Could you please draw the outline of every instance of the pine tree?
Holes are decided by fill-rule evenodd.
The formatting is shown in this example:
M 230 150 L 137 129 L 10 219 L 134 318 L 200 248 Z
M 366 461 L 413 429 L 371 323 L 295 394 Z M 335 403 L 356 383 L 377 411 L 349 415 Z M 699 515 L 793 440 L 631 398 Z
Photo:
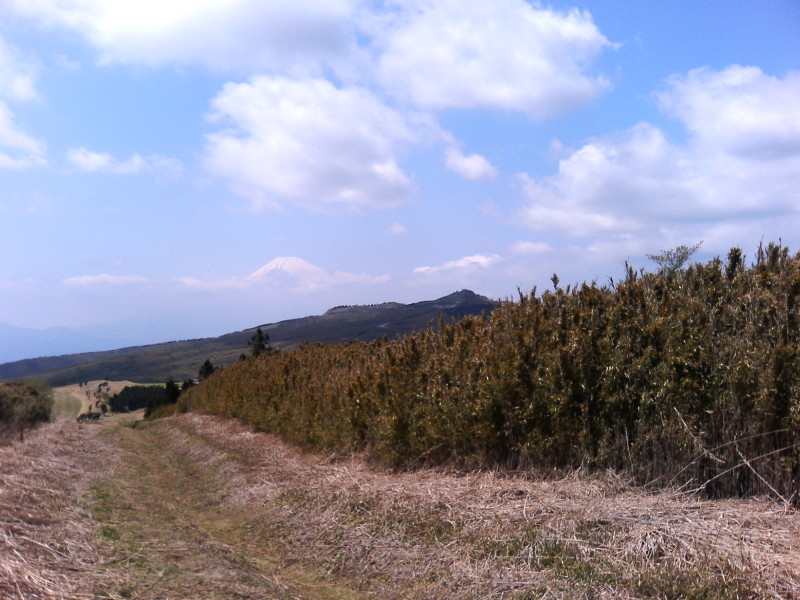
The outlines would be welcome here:
M 261 328 L 258 328 L 249 341 L 249 345 L 251 349 L 251 353 L 253 357 L 257 357 L 264 353 L 270 352 L 269 341 L 269 334 L 264 332 Z

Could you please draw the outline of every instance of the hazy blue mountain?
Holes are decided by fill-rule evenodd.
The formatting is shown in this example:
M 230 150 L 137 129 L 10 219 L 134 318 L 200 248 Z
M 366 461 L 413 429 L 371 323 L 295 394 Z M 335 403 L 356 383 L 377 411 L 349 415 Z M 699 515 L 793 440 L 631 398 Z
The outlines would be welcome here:
M 107 345 L 103 346 L 103 341 L 69 328 L 55 327 L 42 330 L 23 328 L 0 323 L 0 363 L 40 356 L 84 352 L 90 349 L 110 349 L 114 347 L 114 340 L 109 340 Z

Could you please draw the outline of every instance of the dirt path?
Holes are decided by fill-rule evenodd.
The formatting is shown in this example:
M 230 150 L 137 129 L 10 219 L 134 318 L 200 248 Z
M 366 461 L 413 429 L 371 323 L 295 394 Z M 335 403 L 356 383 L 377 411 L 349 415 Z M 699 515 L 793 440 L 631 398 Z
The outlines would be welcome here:
M 94 393 L 99 389 L 100 384 L 104 384 L 103 388 L 108 396 L 119 393 L 124 387 L 138 385 L 129 381 L 111 381 L 97 380 L 88 382 L 87 381 L 86 385 L 76 384 L 56 388 L 54 392 L 57 396 L 68 397 L 80 403 L 80 407 L 77 413 L 72 417 L 76 417 L 80 414 L 92 411 L 96 412 L 99 410 L 95 405 L 97 398 Z M 71 404 L 62 400 L 62 403 Z
M 125 581 L 117 592 L 122 596 L 146 600 L 159 598 L 182 599 L 274 598 L 343 599 L 361 597 L 299 569 L 279 568 L 280 560 L 271 543 L 255 539 L 247 530 L 248 517 L 240 509 L 227 510 L 220 506 L 224 493 L 217 471 L 233 472 L 240 469 L 239 461 L 216 457 L 220 460 L 209 463 L 207 441 L 190 440 L 178 421 L 171 424 L 160 423 L 143 430 L 121 427 L 106 430 L 102 435 L 123 450 L 113 474 L 98 486 L 95 513 L 101 524 L 100 534 L 111 549 L 113 565 L 122 567 Z
M 254 432 L 235 422 L 190 413 L 132 429 L 106 419 L 100 424 L 55 423 L 37 432 L 22 445 L 0 450 L 0 598 L 132 598 L 146 600 L 221 599 L 417 599 L 499 598 L 523 600 L 538 598 L 797 598 L 800 587 L 800 515 L 767 501 L 702 502 L 679 494 L 654 495 L 631 489 L 613 478 L 542 481 L 484 473 L 457 476 L 434 471 L 400 474 L 381 473 L 359 461 L 304 453 L 268 435 Z M 32 575 L 20 581 L 21 565 Z

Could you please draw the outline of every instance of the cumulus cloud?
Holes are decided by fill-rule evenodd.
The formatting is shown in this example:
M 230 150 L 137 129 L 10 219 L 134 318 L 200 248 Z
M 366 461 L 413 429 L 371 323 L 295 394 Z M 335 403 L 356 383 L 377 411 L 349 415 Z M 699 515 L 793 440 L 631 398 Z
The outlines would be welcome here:
M 148 279 L 141 276 L 115 276 L 107 274 L 99 274 L 101 275 L 78 276 L 62 280 L 65 285 L 74 287 L 107 286 L 129 285 L 136 284 L 147 283 Z
M 207 136 L 206 164 L 210 170 L 228 179 L 235 190 L 250 198 L 254 209 L 273 208 L 287 202 L 318 208 L 337 204 L 357 209 L 393 206 L 405 200 L 411 189 L 411 181 L 399 165 L 399 149 L 417 138 L 417 132 L 409 120 L 364 89 L 356 88 L 341 89 L 322 79 L 292 80 L 280 77 L 255 76 L 247 83 L 228 83 L 212 102 L 211 123 L 221 128 Z
M 21 129 L 18 125 L 12 111 L 3 99 L 10 101 L 28 101 L 37 98 L 35 86 L 36 66 L 21 58 L 19 52 L 0 37 L 0 168 L 9 169 L 21 169 L 44 165 L 45 144 Z
M 521 173 L 517 178 L 528 201 L 520 219 L 533 229 L 579 236 L 614 235 L 668 229 L 693 223 L 709 226 L 728 220 L 796 215 L 800 206 L 800 88 L 800 73 L 791 73 L 782 79 L 766 76 L 758 69 L 733 66 L 721 72 L 693 71 L 687 77 L 672 77 L 658 97 L 664 109 L 682 121 L 690 136 L 685 143 L 671 143 L 661 129 L 643 122 L 626 131 L 589 142 L 560 161 L 557 174 L 537 180 Z
M 37 98 L 35 83 L 37 69 L 36 65 L 22 58 L 17 50 L 10 45 L 0 36 L 0 97 L 18 100 L 31 100 Z
M 104 62 L 131 63 L 158 66 L 166 64 L 197 64 L 224 70 L 254 70 L 273 69 L 297 72 L 319 71 L 325 66 L 335 65 L 354 48 L 352 29 L 353 12 L 358 2 L 349 0 L 294 0 L 290 2 L 266 2 L 259 0 L 207 0 L 200 2 L 185 0 L 140 0 L 134 3 L 103 0 L 9 0 L 8 5 L 15 13 L 34 18 L 46 24 L 67 27 L 80 33 L 98 49 Z
M 611 87 L 605 78 L 588 74 L 592 63 L 604 49 L 612 45 L 598 30 L 589 13 L 576 10 L 562 13 L 532 5 L 522 0 L 497 0 L 490 2 L 465 2 L 461 0 L 418 0 L 404 4 L 406 10 L 398 14 L 395 22 L 385 33 L 385 48 L 379 63 L 380 78 L 386 88 L 399 97 L 428 109 L 467 108 L 487 107 L 521 112 L 535 119 L 541 119 L 587 103 Z
M 68 151 L 67 156 L 67 160 L 74 166 L 82 170 L 93 172 L 112 169 L 116 162 L 110 154 L 93 152 L 81 147 L 82 148 L 73 148 Z
M 159 155 L 152 155 L 145 158 L 136 153 L 124 161 L 117 160 L 111 154 L 94 152 L 82 147 L 68 149 L 67 160 L 71 165 L 80 170 L 90 172 L 105 172 L 115 174 L 130 174 L 155 173 L 170 177 L 178 176 L 182 170 L 182 164 L 176 159 Z
M 718 149 L 739 157 L 768 160 L 800 154 L 800 71 L 790 72 L 782 79 L 765 74 L 759 68 L 734 65 L 720 72 L 704 68 L 691 71 L 685 77 L 675 76 L 669 79 L 667 88 L 657 94 L 661 107 L 668 113 L 680 119 L 699 144 Z
M 438 266 L 424 266 L 415 268 L 412 273 L 419 274 L 435 274 L 450 271 L 457 271 L 476 268 L 488 268 L 503 259 L 499 255 L 495 254 L 484 255 L 480 254 L 476 254 L 456 260 L 446 262 Z
M 473 180 L 490 180 L 495 178 L 497 174 L 497 170 L 487 159 L 480 155 L 476 154 L 471 154 L 467 156 L 463 154 L 455 148 L 447 148 L 445 155 L 445 163 L 447 168 L 466 179 Z
M 43 165 L 44 161 L 45 143 L 19 129 L 15 122 L 14 115 L 4 102 L 0 99 L 0 168 L 19 169 Z

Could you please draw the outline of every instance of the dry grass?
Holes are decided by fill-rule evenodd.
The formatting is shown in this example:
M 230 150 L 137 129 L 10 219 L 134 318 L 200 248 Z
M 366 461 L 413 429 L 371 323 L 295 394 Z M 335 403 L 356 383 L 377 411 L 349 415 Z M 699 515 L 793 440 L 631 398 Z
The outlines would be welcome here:
M 340 460 L 302 453 L 267 435 L 255 433 L 234 422 L 205 416 L 185 415 L 158 426 L 179 428 L 183 435 L 172 435 L 173 451 L 186 454 L 201 468 L 213 472 L 223 509 L 252 516 L 248 527 L 266 540 L 282 539 L 280 546 L 285 561 L 313 566 L 383 598 L 524 598 L 531 597 L 579 598 L 600 597 L 639 598 L 693 597 L 698 598 L 796 598 L 800 585 L 800 514 L 765 500 L 703 501 L 678 492 L 654 494 L 631 488 L 613 477 L 589 479 L 578 474 L 555 481 L 487 473 L 456 475 L 433 470 L 398 475 L 377 471 L 355 458 Z
M 395 474 L 375 469 L 358 458 L 309 454 L 233 421 L 191 413 L 154 422 L 142 429 L 122 428 L 108 419 L 101 426 L 62 421 L 31 432 L 23 443 L 0 449 L 0 598 L 12 600 L 48 598 L 225 599 L 434 599 L 500 598 L 513 600 L 613 598 L 640 599 L 798 598 L 800 586 L 800 513 L 765 500 L 704 501 L 679 492 L 650 494 L 611 477 L 588 478 L 578 473 L 561 479 L 490 473 L 455 474 L 434 470 Z
M 116 381 L 93 380 L 95 381 L 88 381 L 86 385 L 74 384 L 60 387 L 53 390 L 56 395 L 73 397 L 75 401 L 80 403 L 79 411 L 74 414 L 73 418 L 80 413 L 85 413 L 91 410 L 98 411 L 94 404 L 99 397 L 94 394 L 98 389 L 99 384 L 103 383 L 107 384 L 104 388 L 104 397 L 109 397 L 122 391 L 125 387 L 138 385 L 128 380 Z
M 11 446 L 0 447 L 0 597 L 11 600 L 96 598 L 95 594 L 111 577 L 97 570 L 101 560 L 95 541 L 94 523 L 85 510 L 89 487 L 103 468 L 102 447 L 88 428 L 80 428 L 72 421 L 59 421 L 39 428 L 26 434 L 24 443 L 16 442 Z

